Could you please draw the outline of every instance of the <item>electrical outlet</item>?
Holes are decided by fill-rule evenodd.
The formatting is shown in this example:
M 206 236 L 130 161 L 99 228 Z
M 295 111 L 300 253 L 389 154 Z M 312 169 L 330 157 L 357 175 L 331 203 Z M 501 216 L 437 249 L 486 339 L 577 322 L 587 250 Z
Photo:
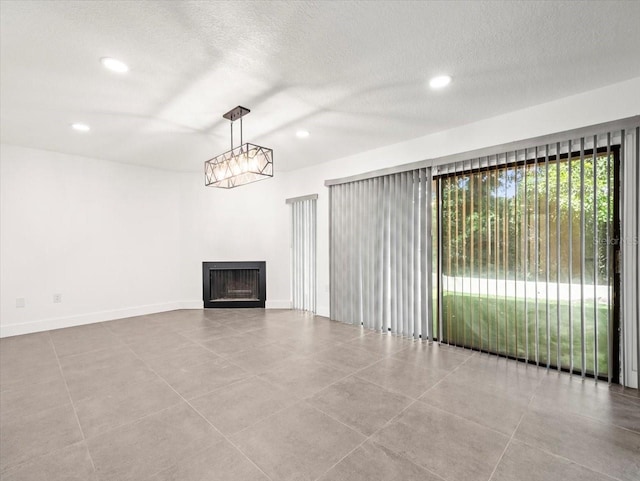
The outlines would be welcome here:
M 26 305 L 25 298 L 16 298 L 16 308 L 24 308 Z
M 53 303 L 61 303 L 62 301 L 62 294 L 57 293 L 59 294 L 53 294 Z

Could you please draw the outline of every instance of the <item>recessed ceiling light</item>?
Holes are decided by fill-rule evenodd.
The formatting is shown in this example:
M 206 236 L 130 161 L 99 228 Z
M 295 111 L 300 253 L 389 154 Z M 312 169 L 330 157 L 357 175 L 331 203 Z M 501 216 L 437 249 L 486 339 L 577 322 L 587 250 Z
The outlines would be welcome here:
M 114 72 L 119 73 L 124 73 L 128 72 L 129 68 L 125 63 L 116 59 L 107 57 L 103 57 L 101 60 L 102 65 L 106 68 Z
M 441 75 L 443 76 L 438 76 L 431 79 L 429 83 L 430 87 L 434 89 L 439 89 L 445 87 L 450 84 L 452 79 L 450 76 L 446 75 Z
M 309 137 L 310 134 L 309 131 L 303 130 L 299 130 L 296 132 L 296 136 L 299 138 L 305 138 Z
M 90 131 L 90 126 L 86 124 L 82 123 L 73 123 L 72 125 L 71 123 L 71 128 L 77 131 L 83 132 L 87 132 Z

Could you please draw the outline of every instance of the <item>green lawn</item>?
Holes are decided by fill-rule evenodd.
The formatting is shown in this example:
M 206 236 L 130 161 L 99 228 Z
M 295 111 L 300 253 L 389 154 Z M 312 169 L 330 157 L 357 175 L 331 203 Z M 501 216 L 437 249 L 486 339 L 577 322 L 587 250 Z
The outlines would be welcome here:
M 547 303 L 540 299 L 536 310 L 535 300 L 527 299 L 525 307 L 525 300 L 521 298 L 497 298 L 474 295 L 445 292 L 443 296 L 443 340 L 452 343 L 525 359 L 528 344 L 528 360 L 536 360 L 536 311 L 538 319 L 538 361 L 545 366 L 549 356 L 551 366 L 557 366 L 557 355 L 558 337 L 557 333 L 558 315 L 560 320 L 560 338 L 561 366 L 569 369 L 570 355 L 569 313 L 571 308 L 573 329 L 573 350 L 574 368 L 580 369 L 582 361 L 581 342 L 581 307 L 580 302 L 569 303 L 565 301 L 550 301 L 548 306 L 549 328 L 549 343 L 547 343 Z M 607 305 L 596 305 L 592 302 L 586 302 L 584 307 L 585 311 L 585 329 L 586 369 L 589 374 L 594 372 L 594 364 L 595 318 L 597 313 L 598 323 L 598 374 L 606 374 L 608 369 L 607 332 L 609 310 Z

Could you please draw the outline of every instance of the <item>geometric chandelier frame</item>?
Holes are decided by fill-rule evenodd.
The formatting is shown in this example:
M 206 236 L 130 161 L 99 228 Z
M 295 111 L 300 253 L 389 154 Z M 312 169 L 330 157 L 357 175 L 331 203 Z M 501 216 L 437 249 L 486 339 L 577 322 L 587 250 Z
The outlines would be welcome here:
M 242 143 L 242 117 L 251 111 L 243 107 L 239 106 L 224 114 L 222 117 L 231 121 L 231 149 L 209 160 L 204 163 L 205 185 L 208 186 L 229 189 L 268 178 L 273 177 L 273 150 L 259 145 L 248 143 Z M 241 141 L 238 147 L 233 148 L 233 121 L 240 119 L 240 129 Z

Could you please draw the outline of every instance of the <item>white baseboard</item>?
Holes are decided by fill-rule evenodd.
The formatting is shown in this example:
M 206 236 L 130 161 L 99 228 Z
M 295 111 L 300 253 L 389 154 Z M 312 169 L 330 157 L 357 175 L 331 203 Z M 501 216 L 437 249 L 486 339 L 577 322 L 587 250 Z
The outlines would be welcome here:
M 267 300 L 265 304 L 265 308 L 268 309 L 290 309 L 292 308 L 292 304 L 290 300 L 272 300 L 274 301 Z
M 181 300 L 179 309 L 203 309 L 203 301 L 201 300 L 193 300 L 191 301 L 182 301 Z
M 32 333 L 56 329 L 76 326 L 100 322 L 155 313 L 187 308 L 184 304 L 192 305 L 190 302 L 172 302 L 139 306 L 103 311 L 94 312 L 80 315 L 65 317 L 45 319 L 18 324 L 0 325 L 0 338 Z M 200 308 L 202 308 L 202 301 L 200 301 Z
M 139 306 L 105 311 L 95 312 L 73 316 L 46 319 L 17 324 L 0 325 L 0 338 L 8 337 L 57 329 L 101 322 L 125 318 L 181 309 L 203 309 L 203 303 L 200 299 L 190 301 L 177 301 L 165 303 Z M 266 309 L 291 309 L 291 302 L 287 300 L 266 301 Z

